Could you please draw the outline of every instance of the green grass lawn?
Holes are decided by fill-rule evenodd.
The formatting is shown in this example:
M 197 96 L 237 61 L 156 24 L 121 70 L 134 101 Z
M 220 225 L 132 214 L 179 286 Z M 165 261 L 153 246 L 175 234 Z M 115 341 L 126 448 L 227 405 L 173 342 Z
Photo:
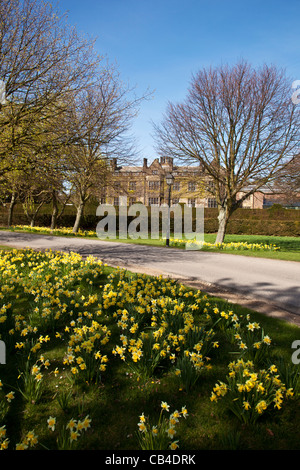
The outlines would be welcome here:
M 236 242 L 234 243 L 245 242 L 251 244 L 272 244 L 280 247 L 280 251 L 257 251 L 253 252 L 244 250 L 242 254 L 245 256 L 252 256 L 286 260 L 295 261 L 300 261 L 300 237 L 267 236 L 261 235 L 232 235 L 230 234 L 225 236 L 224 243 Z M 205 234 L 205 240 L 213 244 L 215 239 L 215 234 Z M 230 253 L 241 254 L 237 251 L 233 251 Z
M 300 449 L 299 366 L 292 364 L 292 342 L 300 338 L 300 329 L 293 325 L 248 310 L 181 285 L 172 280 L 136 274 L 106 266 L 91 257 L 84 261 L 78 254 L 41 253 L 30 250 L 2 251 L 0 259 L 2 307 L 0 311 L 0 334 L 7 347 L 7 363 L 0 365 L 0 446 L 13 449 L 18 445 L 26 445 L 35 449 L 63 449 L 68 448 L 110 450 L 139 450 L 139 437 L 145 437 L 138 425 L 149 419 L 156 425 L 164 403 L 170 409 L 162 412 L 167 420 L 168 431 L 177 432 L 170 442 L 178 442 L 180 450 L 253 449 Z M 237 415 L 225 405 L 226 400 L 212 401 L 213 389 L 219 381 L 226 382 L 230 363 L 242 360 L 248 389 L 237 393 L 238 399 L 230 402 L 242 405 Z M 252 393 L 257 374 L 269 369 L 274 381 L 271 388 Z M 250 400 L 253 412 L 258 403 L 266 401 L 268 406 L 255 422 L 248 422 L 249 415 L 243 404 Z M 286 390 L 292 387 L 294 396 L 286 397 Z M 169 418 L 177 409 L 179 417 L 177 423 L 175 417 Z M 276 365 L 277 371 L 272 373 L 269 365 Z M 252 363 L 254 368 L 249 376 Z
M 237 235 L 231 234 L 225 236 L 224 243 L 241 243 L 269 245 L 272 244 L 280 247 L 280 251 L 270 251 L 264 250 L 260 251 L 246 250 L 241 249 L 237 251 L 233 249 L 229 250 L 211 248 L 206 248 L 206 251 L 210 251 L 234 254 L 239 255 L 248 256 L 295 261 L 300 261 L 300 237 L 292 237 L 272 236 L 274 237 L 259 235 Z M 138 239 L 136 240 L 128 239 L 126 240 L 116 240 L 124 243 L 128 243 L 157 246 L 165 247 L 165 240 L 159 239 Z M 204 241 L 208 243 L 215 244 L 216 234 L 204 234 Z
M 9 246 L 5 245 L 0 245 L 0 250 L 13 250 L 13 248 Z

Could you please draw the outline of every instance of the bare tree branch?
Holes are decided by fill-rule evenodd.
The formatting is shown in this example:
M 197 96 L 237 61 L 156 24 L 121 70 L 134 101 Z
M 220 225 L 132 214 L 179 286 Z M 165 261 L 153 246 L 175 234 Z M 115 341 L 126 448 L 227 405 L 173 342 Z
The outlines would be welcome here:
M 96 55 L 93 48 L 94 42 L 88 38 L 80 37 L 76 29 L 68 24 L 66 16 L 62 14 L 49 3 L 37 0 L 1 0 L 0 5 L 0 78 L 5 84 L 5 104 L 0 104 L 0 175 L 12 169 L 20 169 L 24 160 L 24 154 L 34 162 L 34 155 L 40 152 L 40 132 L 46 133 L 47 126 L 57 118 L 65 108 L 65 104 L 70 94 L 78 92 L 94 79 L 100 58 Z M 18 160 L 12 161 L 11 156 L 18 153 Z
M 247 63 L 243 61 L 232 67 L 226 66 L 201 70 L 192 78 L 185 102 L 178 104 L 169 104 L 162 123 L 154 126 L 158 153 L 164 156 L 172 156 L 179 161 L 187 163 L 200 162 L 215 183 L 216 197 L 219 210 L 219 231 L 217 237 L 217 242 L 223 241 L 228 220 L 231 214 L 240 204 L 236 197 L 238 192 L 250 185 L 251 189 L 244 195 L 244 199 L 270 181 L 275 178 L 279 171 L 292 156 L 299 151 L 300 110 L 291 101 L 291 81 L 286 77 L 284 72 L 273 66 L 264 65 L 260 68 L 254 69 Z

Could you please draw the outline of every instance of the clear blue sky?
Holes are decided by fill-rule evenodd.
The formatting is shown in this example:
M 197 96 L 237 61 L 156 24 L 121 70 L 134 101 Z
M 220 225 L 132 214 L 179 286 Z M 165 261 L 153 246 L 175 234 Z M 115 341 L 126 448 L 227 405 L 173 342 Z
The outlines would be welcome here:
M 274 64 L 286 68 L 287 74 L 293 79 L 300 80 L 300 0 L 217 0 L 213 1 L 201 0 L 60 0 L 58 5 L 61 12 L 68 11 L 69 22 L 77 26 L 78 30 L 97 38 L 96 46 L 98 51 L 117 65 L 123 80 L 136 88 L 137 94 L 142 94 L 149 88 L 154 91 L 152 99 L 143 103 L 139 115 L 134 124 L 133 131 L 137 138 L 141 155 L 151 160 L 156 157 L 152 135 L 153 131 L 151 121 L 160 123 L 168 101 L 176 102 L 182 100 L 186 95 L 192 74 L 204 67 L 217 66 L 223 63 L 234 63 L 242 58 L 257 66 L 263 63 Z

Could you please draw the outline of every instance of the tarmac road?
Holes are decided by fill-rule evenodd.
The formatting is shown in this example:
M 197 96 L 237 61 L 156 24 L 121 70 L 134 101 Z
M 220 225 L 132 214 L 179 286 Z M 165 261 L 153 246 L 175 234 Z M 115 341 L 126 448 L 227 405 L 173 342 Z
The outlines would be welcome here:
M 77 252 L 84 256 L 93 255 L 113 266 L 126 267 L 133 271 L 156 275 L 161 274 L 175 278 L 190 285 L 200 288 L 209 293 L 215 293 L 237 303 L 243 304 L 258 311 L 264 310 L 267 314 L 284 317 L 289 316 L 300 324 L 300 263 L 288 261 L 247 257 L 236 255 L 182 250 L 173 248 L 138 245 L 106 241 L 77 238 L 61 237 L 35 234 L 0 231 L 0 244 L 13 246 L 19 248 L 47 249 Z

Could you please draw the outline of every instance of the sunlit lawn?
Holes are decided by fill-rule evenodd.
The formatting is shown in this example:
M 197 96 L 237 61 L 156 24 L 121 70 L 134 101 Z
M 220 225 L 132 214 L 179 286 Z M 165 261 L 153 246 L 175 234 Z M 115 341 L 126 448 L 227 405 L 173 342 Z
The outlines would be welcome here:
M 29 250 L 2 252 L 0 256 L 2 309 L 0 315 L 0 333 L 7 346 L 7 364 L 0 365 L 0 378 L 2 385 L 0 400 L 0 429 L 5 427 L 9 449 L 25 442 L 28 431 L 33 431 L 36 438 L 33 449 L 60 449 L 72 446 L 83 449 L 122 450 L 139 449 L 138 435 L 142 436 L 138 426 L 142 416 L 150 417 L 156 425 L 163 402 L 171 408 L 163 413 L 167 417 L 175 411 L 187 410 L 188 416 L 180 416 L 172 443 L 178 441 L 179 450 L 230 449 L 300 449 L 299 410 L 299 389 L 295 387 L 293 397 L 284 398 L 277 410 L 272 402 L 255 423 L 244 423 L 223 405 L 211 400 L 213 389 L 219 380 L 226 381 L 229 362 L 251 358 L 250 352 L 261 351 L 261 357 L 255 355 L 254 365 L 257 371 L 269 368 L 271 364 L 286 365 L 287 371 L 280 378 L 289 389 L 294 379 L 298 379 L 298 367 L 291 362 L 292 342 L 300 338 L 300 329 L 294 326 L 222 301 L 165 279 L 134 274 L 105 266 L 93 258 L 83 260 L 77 254 L 40 253 Z M 91 427 L 81 429 L 71 442 L 68 429 L 64 441 L 62 432 L 71 419 L 83 423 L 86 417 Z M 53 432 L 48 425 L 49 416 L 56 419 Z M 251 347 L 254 339 L 261 345 L 261 349 Z M 182 370 L 180 365 L 184 357 L 189 359 Z M 9 403 L 6 397 L 13 390 L 14 397 Z M 241 334 L 239 340 L 233 336 L 237 333 Z M 248 350 L 240 345 L 248 343 Z M 254 331 L 248 326 L 256 324 Z M 43 374 L 37 381 L 37 373 Z M 265 341 L 269 337 L 271 344 Z
M 256 235 L 239 235 L 229 234 L 225 236 L 224 243 L 241 243 L 269 245 L 275 245 L 281 249 L 278 251 L 274 251 L 264 250 L 258 251 L 242 249 L 237 250 L 233 249 L 219 249 L 212 247 L 206 247 L 204 250 L 222 253 L 227 253 L 239 255 L 248 256 L 296 261 L 300 261 L 300 237 L 287 237 Z M 166 242 L 165 239 L 152 239 L 138 239 L 134 240 L 130 239 L 124 240 L 116 240 L 125 243 L 132 243 L 156 246 L 165 246 Z M 216 234 L 204 234 L 204 241 L 211 244 L 215 244 Z

